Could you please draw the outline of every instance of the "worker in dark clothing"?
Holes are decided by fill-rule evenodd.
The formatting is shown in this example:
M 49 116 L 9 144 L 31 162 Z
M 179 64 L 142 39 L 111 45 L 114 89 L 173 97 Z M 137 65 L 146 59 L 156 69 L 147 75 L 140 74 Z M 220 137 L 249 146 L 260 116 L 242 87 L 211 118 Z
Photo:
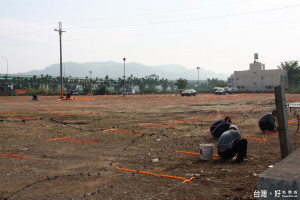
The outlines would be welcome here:
M 273 110 L 272 113 L 267 113 L 262 116 L 261 117 L 258 123 L 259 123 L 259 125 L 260 129 L 264 132 L 269 131 L 274 131 L 276 130 L 275 117 L 277 117 L 277 113 L 276 110 Z
M 232 119 L 228 116 L 226 116 L 225 119 L 221 119 L 217 121 L 210 127 L 210 131 L 213 137 L 218 138 L 222 135 L 222 133 L 228 130 L 230 126 L 231 120 Z
M 235 155 L 236 157 L 237 154 L 236 163 L 240 163 L 247 160 L 246 158 L 247 156 L 247 140 L 242 138 L 241 137 L 240 133 L 235 125 L 231 125 L 229 129 L 222 134 L 217 145 L 218 151 L 219 156 L 224 159 L 232 159 Z
M 71 93 L 67 93 L 67 94 L 66 98 L 69 99 L 71 98 Z
M 32 101 L 38 101 L 38 99 L 37 95 L 33 94 L 35 95 L 32 95 Z

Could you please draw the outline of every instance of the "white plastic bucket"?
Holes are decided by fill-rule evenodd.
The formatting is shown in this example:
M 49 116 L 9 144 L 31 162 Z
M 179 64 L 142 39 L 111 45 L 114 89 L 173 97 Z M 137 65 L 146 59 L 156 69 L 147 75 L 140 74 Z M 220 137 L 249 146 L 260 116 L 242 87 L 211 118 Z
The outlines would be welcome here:
M 212 144 L 200 144 L 200 159 L 203 160 L 211 160 L 213 155 L 213 149 L 214 145 Z

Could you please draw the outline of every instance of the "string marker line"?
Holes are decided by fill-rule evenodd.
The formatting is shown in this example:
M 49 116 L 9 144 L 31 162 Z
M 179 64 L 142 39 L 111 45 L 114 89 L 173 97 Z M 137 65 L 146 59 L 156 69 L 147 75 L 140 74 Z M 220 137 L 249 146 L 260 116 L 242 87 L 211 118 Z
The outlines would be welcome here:
M 129 169 L 121 168 L 117 167 L 115 168 L 119 170 L 126 171 L 136 173 L 138 173 L 150 175 L 163 177 L 182 180 L 184 181 L 182 182 L 183 184 L 189 182 L 194 179 L 196 178 L 194 177 L 190 177 L 192 178 L 188 179 L 181 177 L 167 175 L 161 174 L 157 174 L 149 172 L 142 171 Z

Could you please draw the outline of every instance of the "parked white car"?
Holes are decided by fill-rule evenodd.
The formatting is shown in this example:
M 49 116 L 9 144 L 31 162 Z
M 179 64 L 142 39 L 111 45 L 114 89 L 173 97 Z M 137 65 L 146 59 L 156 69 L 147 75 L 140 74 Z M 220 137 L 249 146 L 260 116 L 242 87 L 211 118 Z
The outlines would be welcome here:
M 133 90 L 127 90 L 124 92 L 121 93 L 124 95 L 135 95 L 135 91 Z

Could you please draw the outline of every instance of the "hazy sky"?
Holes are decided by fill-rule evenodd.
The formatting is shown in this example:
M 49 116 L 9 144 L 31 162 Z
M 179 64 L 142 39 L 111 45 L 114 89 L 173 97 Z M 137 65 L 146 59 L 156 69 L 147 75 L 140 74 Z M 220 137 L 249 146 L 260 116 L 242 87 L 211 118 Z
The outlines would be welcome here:
M 266 64 L 266 69 L 276 68 L 282 61 L 299 60 L 300 52 L 300 0 L 48 0 L 0 0 L 0 73 L 6 73 L 7 61 L 9 73 L 24 72 L 36 69 L 42 69 L 50 65 L 59 63 L 59 33 L 53 30 L 58 27 L 58 22 L 62 22 L 64 32 L 62 36 L 63 62 L 78 62 L 109 61 L 122 62 L 125 56 L 127 63 L 136 62 L 151 66 L 165 64 L 178 64 L 194 69 L 199 66 L 204 69 L 230 74 L 237 70 L 247 70 L 253 59 L 254 53 L 259 53 L 259 61 Z

